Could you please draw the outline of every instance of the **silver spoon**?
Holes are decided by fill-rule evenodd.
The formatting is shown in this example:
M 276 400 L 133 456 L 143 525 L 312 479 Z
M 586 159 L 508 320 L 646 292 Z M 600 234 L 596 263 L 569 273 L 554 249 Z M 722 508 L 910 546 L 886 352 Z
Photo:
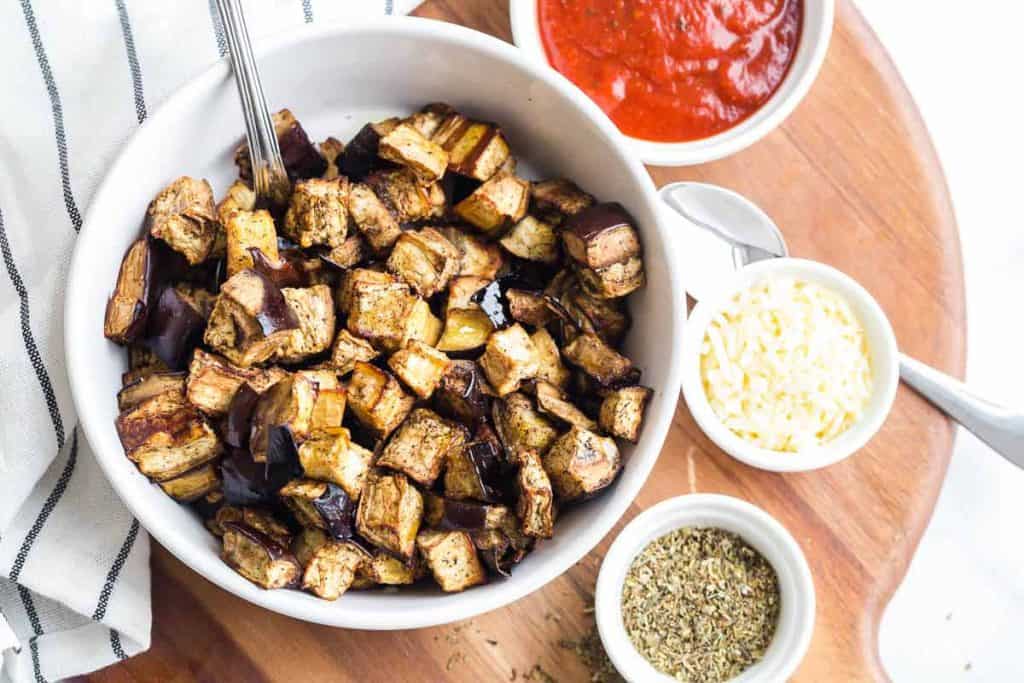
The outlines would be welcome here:
M 738 194 L 714 185 L 690 182 L 667 184 L 658 191 L 663 201 L 687 221 L 712 233 L 731 245 L 734 265 L 738 268 L 757 261 L 788 256 L 788 250 L 781 232 L 775 223 L 758 207 Z M 1024 413 L 1011 411 L 972 394 L 964 384 L 904 354 L 900 354 L 899 363 L 901 379 L 940 410 L 966 428 L 1004 457 L 1019 467 L 1024 468 Z
M 258 206 L 272 206 L 279 207 L 287 203 L 290 192 L 290 184 L 281 155 L 275 130 L 263 91 L 242 9 L 239 0 L 216 0 L 216 4 L 227 39 L 228 49 L 244 116 L 255 192 Z

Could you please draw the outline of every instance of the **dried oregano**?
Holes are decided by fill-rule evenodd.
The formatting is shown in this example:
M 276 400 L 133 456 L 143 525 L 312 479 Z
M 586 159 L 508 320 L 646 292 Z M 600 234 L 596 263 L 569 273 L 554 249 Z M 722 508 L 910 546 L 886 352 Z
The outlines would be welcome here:
M 778 618 L 780 600 L 777 576 L 769 563 L 737 535 L 715 528 L 682 528 L 659 538 L 648 545 L 632 563 L 623 586 L 622 609 L 625 628 L 635 647 L 658 670 L 686 683 L 713 683 L 733 678 L 762 658 L 773 637 Z

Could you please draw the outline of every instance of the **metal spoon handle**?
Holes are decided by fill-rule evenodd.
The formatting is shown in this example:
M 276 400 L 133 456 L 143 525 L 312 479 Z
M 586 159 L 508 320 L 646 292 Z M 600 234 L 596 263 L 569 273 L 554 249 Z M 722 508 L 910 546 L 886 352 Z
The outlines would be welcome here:
M 255 192 L 261 204 L 281 205 L 286 201 L 290 187 L 271 116 L 266 102 L 242 9 L 239 0 L 215 0 L 223 24 L 245 121 Z
M 980 398 L 970 392 L 964 384 L 902 353 L 900 359 L 900 374 L 903 381 L 936 406 L 970 431 L 996 451 L 1019 467 L 1024 467 L 1024 413 L 1016 413 Z

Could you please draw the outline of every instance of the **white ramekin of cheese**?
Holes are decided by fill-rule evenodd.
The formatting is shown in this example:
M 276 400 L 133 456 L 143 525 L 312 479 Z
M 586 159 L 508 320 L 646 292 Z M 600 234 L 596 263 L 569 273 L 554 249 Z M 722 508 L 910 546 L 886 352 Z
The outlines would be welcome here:
M 682 390 L 688 406 L 699 426 L 715 444 L 737 459 L 757 468 L 775 471 L 805 471 L 828 466 L 847 457 L 865 445 L 880 428 L 892 407 L 899 378 L 895 336 L 887 317 L 872 296 L 856 282 L 831 266 L 800 259 L 786 258 L 760 262 L 742 269 L 719 294 L 696 305 L 684 333 Z

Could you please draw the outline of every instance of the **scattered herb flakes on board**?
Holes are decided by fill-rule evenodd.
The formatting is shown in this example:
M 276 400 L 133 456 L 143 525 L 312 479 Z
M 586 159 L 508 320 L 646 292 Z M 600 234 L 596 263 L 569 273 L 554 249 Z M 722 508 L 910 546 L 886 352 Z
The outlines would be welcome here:
M 656 539 L 639 554 L 628 571 L 623 587 L 622 610 L 625 628 L 635 647 L 657 669 L 686 683 L 714 683 L 735 677 L 762 658 L 773 637 L 778 619 L 780 599 L 777 577 L 773 568 L 760 554 L 735 534 L 716 528 L 682 528 Z

